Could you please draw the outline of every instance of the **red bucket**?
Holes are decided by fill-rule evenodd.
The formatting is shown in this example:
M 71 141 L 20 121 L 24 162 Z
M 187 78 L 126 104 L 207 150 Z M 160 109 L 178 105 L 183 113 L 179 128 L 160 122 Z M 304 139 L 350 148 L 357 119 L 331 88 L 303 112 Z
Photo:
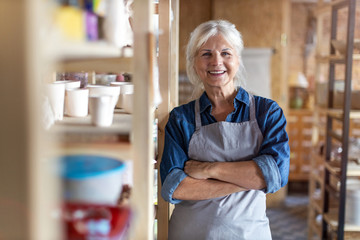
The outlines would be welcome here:
M 65 239 L 70 240 L 118 240 L 125 239 L 128 231 L 131 214 L 130 208 L 104 205 L 99 205 L 76 203 L 65 203 L 63 219 L 65 228 Z

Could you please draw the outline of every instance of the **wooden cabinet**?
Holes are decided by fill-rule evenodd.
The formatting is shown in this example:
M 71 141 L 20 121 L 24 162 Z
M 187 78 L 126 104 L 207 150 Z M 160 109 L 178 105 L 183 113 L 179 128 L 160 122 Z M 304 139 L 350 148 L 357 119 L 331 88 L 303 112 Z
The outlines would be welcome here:
M 301 110 L 290 110 L 288 113 L 287 120 L 288 124 L 287 127 L 287 131 L 289 136 L 290 154 L 290 170 L 289 181 L 307 181 L 309 177 L 312 142 L 313 112 L 314 111 L 305 109 Z

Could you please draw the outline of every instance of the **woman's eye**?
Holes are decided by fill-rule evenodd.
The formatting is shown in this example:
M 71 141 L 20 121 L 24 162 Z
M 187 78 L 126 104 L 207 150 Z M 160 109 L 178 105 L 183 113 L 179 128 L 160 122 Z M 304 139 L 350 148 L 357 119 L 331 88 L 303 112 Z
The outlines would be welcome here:
M 211 56 L 211 53 L 210 52 L 206 52 L 201 55 L 203 56 Z
M 222 55 L 225 56 L 232 55 L 228 52 L 222 52 Z

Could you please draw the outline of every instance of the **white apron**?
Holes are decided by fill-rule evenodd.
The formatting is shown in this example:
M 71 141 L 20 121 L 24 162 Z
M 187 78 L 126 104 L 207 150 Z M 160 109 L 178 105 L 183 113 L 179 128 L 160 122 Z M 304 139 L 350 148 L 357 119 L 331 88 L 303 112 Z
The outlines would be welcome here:
M 267 240 L 271 239 L 271 234 L 269 225 L 269 221 L 266 215 L 266 197 L 265 193 L 259 190 L 250 190 L 250 191 L 235 193 L 226 196 L 208 200 L 194 201 L 183 201 L 176 205 L 170 221 L 169 232 L 169 240 L 247 240 Z M 254 97 L 249 93 L 250 105 L 250 121 L 238 123 L 224 122 L 218 122 L 201 127 L 200 108 L 199 99 L 195 103 L 195 111 L 196 129 L 189 143 L 189 158 L 194 160 L 216 162 L 250 160 L 258 154 L 263 137 L 256 120 Z

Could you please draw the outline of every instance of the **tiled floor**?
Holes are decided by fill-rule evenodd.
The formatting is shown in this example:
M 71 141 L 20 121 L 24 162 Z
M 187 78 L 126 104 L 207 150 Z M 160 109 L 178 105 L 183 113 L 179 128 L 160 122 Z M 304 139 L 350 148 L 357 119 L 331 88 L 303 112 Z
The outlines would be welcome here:
M 307 240 L 307 217 L 309 200 L 307 194 L 289 194 L 286 199 L 283 206 L 274 208 L 267 208 L 267 215 L 270 221 L 270 224 L 273 240 Z

